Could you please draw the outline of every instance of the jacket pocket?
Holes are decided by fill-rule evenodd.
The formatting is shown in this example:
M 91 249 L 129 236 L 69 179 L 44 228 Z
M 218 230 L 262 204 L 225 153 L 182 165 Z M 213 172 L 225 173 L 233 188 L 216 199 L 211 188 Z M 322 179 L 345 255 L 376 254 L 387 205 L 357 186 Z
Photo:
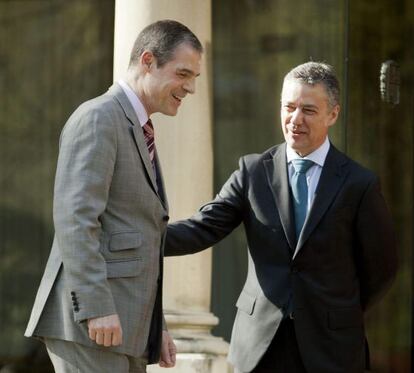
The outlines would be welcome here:
M 254 311 L 256 301 L 256 297 L 252 296 L 244 291 L 242 291 L 236 303 L 236 307 L 250 315 L 252 315 Z
M 112 233 L 109 244 L 109 251 L 113 252 L 131 249 L 135 249 L 140 247 L 142 243 L 142 237 L 140 232 L 120 232 L 116 233 Z
M 334 330 L 350 328 L 362 327 L 363 323 L 363 313 L 361 309 L 356 307 L 348 308 L 330 310 L 328 313 L 328 324 L 330 329 Z
M 337 218 L 341 219 L 342 218 L 352 218 L 354 210 L 352 206 L 348 205 L 344 205 L 336 209 L 333 213 L 333 215 Z
M 139 275 L 142 270 L 143 264 L 141 258 L 137 257 L 132 259 L 124 260 L 111 260 L 106 262 L 107 278 L 135 277 Z

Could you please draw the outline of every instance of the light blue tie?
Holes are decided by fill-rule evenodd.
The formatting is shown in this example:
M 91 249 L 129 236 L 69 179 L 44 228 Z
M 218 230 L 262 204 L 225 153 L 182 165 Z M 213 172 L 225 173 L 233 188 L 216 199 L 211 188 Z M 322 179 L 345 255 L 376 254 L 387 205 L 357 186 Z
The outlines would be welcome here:
M 291 180 L 291 185 L 293 196 L 293 200 L 295 219 L 296 237 L 298 240 L 306 217 L 307 212 L 308 198 L 308 189 L 306 177 L 306 173 L 309 169 L 315 163 L 310 160 L 306 159 L 293 159 L 292 164 L 295 170 Z

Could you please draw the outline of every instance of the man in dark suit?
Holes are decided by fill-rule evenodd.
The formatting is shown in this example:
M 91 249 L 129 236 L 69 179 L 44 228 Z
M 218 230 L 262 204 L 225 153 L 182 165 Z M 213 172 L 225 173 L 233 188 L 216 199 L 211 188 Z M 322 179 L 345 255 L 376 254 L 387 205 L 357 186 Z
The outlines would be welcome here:
M 229 357 L 237 372 L 332 373 L 361 373 L 367 368 L 366 340 L 364 330 L 364 312 L 383 295 L 395 276 L 397 265 L 394 237 L 390 216 L 381 193 L 378 178 L 370 171 L 357 164 L 335 148 L 328 139 L 328 130 L 336 122 L 339 112 L 339 84 L 332 67 L 324 63 L 308 62 L 293 69 L 284 78 L 281 101 L 281 125 L 286 142 L 262 153 L 244 156 L 240 160 L 239 169 L 233 173 L 214 200 L 204 206 L 192 217 L 169 225 L 165 250 L 166 255 L 179 255 L 197 252 L 218 242 L 240 224 L 244 224 L 248 245 L 248 272 L 247 279 L 236 305 L 238 310 L 233 329 Z
M 159 362 L 161 366 L 172 367 L 175 363 L 175 347 L 163 324 L 162 305 L 163 248 L 168 218 L 168 208 L 161 170 L 154 142 L 154 132 L 150 116 L 157 112 L 172 116 L 176 114 L 185 96 L 195 92 L 195 80 L 199 74 L 203 48 L 199 40 L 187 27 L 176 21 L 164 20 L 149 25 L 137 36 L 132 52 L 126 78 L 114 84 L 105 94 L 84 103 L 72 114 L 62 131 L 54 192 L 54 214 L 55 238 L 25 335 L 42 338 L 57 372 L 142 373 L 146 371 L 146 365 Z

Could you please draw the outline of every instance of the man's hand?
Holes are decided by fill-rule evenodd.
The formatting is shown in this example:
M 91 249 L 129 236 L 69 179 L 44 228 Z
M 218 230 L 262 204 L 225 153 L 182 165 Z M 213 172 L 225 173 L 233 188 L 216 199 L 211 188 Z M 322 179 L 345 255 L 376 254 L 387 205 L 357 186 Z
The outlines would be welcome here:
M 102 345 L 106 347 L 113 346 L 117 346 L 122 344 L 122 329 L 121 324 L 119 318 L 117 314 L 114 314 L 106 316 L 89 319 L 87 323 L 89 332 L 89 338 L 94 341 L 99 345 Z
M 167 331 L 162 331 L 162 335 L 161 358 L 159 364 L 159 366 L 166 368 L 174 367 L 176 362 L 176 347 L 173 341 L 173 340 Z

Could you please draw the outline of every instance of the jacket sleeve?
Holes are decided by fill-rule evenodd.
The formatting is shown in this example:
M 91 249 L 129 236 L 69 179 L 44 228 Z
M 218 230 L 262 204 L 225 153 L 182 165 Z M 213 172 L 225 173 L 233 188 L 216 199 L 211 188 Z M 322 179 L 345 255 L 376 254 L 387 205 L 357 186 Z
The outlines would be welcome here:
M 55 183 L 53 214 L 56 234 L 64 268 L 63 273 L 70 287 L 67 297 L 75 296 L 78 303 L 78 308 L 74 310 L 74 319 L 79 322 L 89 318 L 103 316 L 116 313 L 113 297 L 108 284 L 105 260 L 99 251 L 101 231 L 100 217 L 106 206 L 115 163 L 117 147 L 116 131 L 109 117 L 101 110 L 86 110 L 77 109 L 82 113 L 75 113 L 69 120 L 62 133 Z
M 397 259 L 395 238 L 390 215 L 381 192 L 378 179 L 374 179 L 369 185 L 362 198 L 358 212 L 356 224 L 358 245 L 356 254 L 361 290 L 361 303 L 364 310 L 365 310 L 382 297 L 391 284 L 397 272 Z
M 242 157 L 239 162 L 239 169 L 233 173 L 224 185 L 213 201 L 206 204 L 200 208 L 199 212 L 194 215 L 189 219 L 178 221 L 168 225 L 166 242 L 164 253 L 167 256 L 191 254 L 205 249 L 213 245 L 218 242 L 234 230 L 242 221 L 245 208 L 246 170 Z

